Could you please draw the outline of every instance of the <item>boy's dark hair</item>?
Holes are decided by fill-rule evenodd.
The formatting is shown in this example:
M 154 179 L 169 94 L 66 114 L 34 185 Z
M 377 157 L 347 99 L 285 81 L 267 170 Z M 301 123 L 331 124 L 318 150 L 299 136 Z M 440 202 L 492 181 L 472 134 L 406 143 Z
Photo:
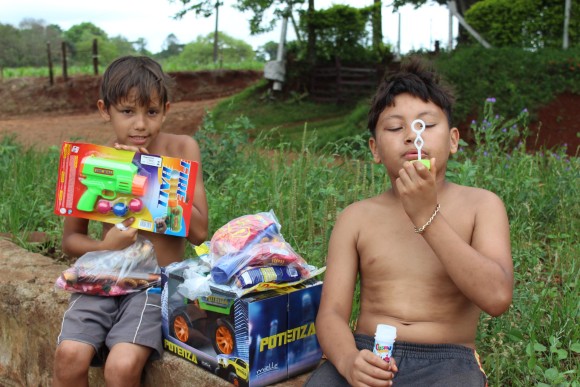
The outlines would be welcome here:
M 408 93 L 426 102 L 431 101 L 442 109 L 446 115 L 450 128 L 452 121 L 452 106 L 454 102 L 454 97 L 450 89 L 447 85 L 443 84 L 438 74 L 429 66 L 429 68 L 419 57 L 413 57 L 401 65 L 399 71 L 385 78 L 379 87 L 372 101 L 368 116 L 368 128 L 374 138 L 377 123 L 380 115 L 386 107 L 394 106 L 394 98 L 398 95 L 404 93 Z
M 103 76 L 100 89 L 100 99 L 102 99 L 107 109 L 128 96 L 131 89 L 135 88 L 137 103 L 141 106 L 148 106 L 152 97 L 156 95 L 159 99 L 161 106 L 165 109 L 166 102 L 170 101 L 170 92 L 173 85 L 173 79 L 163 72 L 162 68 L 157 62 L 150 58 L 145 56 L 123 56 L 113 61 L 107 68 Z

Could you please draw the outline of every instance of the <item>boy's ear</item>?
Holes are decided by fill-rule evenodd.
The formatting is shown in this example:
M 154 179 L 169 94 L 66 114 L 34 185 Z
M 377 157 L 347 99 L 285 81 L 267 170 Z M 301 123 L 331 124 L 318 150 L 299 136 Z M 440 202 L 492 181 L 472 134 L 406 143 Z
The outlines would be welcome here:
M 460 135 L 458 128 L 454 127 L 450 129 L 450 154 L 454 154 L 458 151 Z
M 377 164 L 381 163 L 381 159 L 377 148 L 376 140 L 372 135 L 369 139 L 369 147 L 371 151 L 373 157 L 373 161 Z
M 164 113 L 162 120 L 162 122 L 164 122 L 166 118 L 168 111 L 169 113 L 170 107 L 170 102 L 166 102 L 165 106 Z
M 97 102 L 97 106 L 100 114 L 102 118 L 106 120 L 104 121 L 110 121 L 110 114 L 109 114 L 104 102 L 101 98 Z

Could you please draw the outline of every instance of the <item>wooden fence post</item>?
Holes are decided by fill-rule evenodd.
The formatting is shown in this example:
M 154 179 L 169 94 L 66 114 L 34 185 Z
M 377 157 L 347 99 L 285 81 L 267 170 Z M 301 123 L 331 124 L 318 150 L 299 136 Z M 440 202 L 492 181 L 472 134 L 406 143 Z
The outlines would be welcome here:
M 341 67 L 341 63 L 340 59 L 337 55 L 335 58 L 336 74 L 336 88 L 337 86 L 336 95 L 336 104 L 340 104 L 342 100 L 342 80 Z
M 52 86 L 54 83 L 54 78 L 53 65 L 51 55 L 51 47 L 50 42 L 47 42 L 47 54 L 48 60 L 49 80 L 49 84 Z
M 98 59 L 98 43 L 96 38 L 94 39 L 93 40 L 92 50 L 93 52 L 93 63 L 94 75 L 98 75 L 98 68 L 99 64 Z
M 62 41 L 61 46 L 62 58 L 62 62 L 63 78 L 65 82 L 68 81 L 68 75 L 67 62 L 66 55 L 67 57 L 66 50 L 66 43 Z

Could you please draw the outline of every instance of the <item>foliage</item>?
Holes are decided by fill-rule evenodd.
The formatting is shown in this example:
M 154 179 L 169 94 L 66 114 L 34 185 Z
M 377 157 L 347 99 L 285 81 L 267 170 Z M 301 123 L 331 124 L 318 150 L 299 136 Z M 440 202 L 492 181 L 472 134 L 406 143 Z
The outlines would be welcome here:
M 56 182 L 56 176 L 46 171 L 57 171 L 59 153 L 57 149 L 51 149 L 47 151 L 40 151 L 33 149 L 25 149 L 11 137 L 2 137 L 0 141 L 0 189 L 4 193 L 0 207 L 0 233 L 10 233 L 17 242 L 25 247 L 34 248 L 34 246 L 29 246 L 26 241 L 30 232 L 39 231 L 47 233 L 50 241 L 48 245 L 38 246 L 41 252 L 59 247 L 62 233 L 62 226 L 61 219 L 55 217 L 53 213 L 53 201 Z M 44 168 L 37 168 L 40 164 Z
M 499 318 L 482 315 L 478 335 L 478 348 L 491 385 L 578 386 L 578 362 L 580 351 L 580 329 L 577 323 L 580 314 L 578 292 L 579 283 L 577 258 L 580 250 L 575 242 L 577 236 L 575 232 L 580 226 L 580 203 L 576 199 L 580 193 L 579 177 L 580 163 L 579 158 L 566 156 L 564 148 L 532 154 L 526 151 L 528 112 L 523 110 L 515 118 L 507 119 L 495 112 L 496 102 L 493 97 L 485 102 L 483 119 L 472 123 L 476 141 L 472 149 L 462 149 L 448 165 L 448 178 L 461 184 L 485 188 L 498 194 L 505 203 L 510 223 L 515 276 L 513 304 L 509 311 Z
M 3 54 L 0 58 L 0 68 L 31 67 L 47 67 L 47 43 L 50 43 L 50 49 L 51 59 L 54 65 L 62 65 L 62 44 L 66 44 L 67 65 L 72 66 L 92 65 L 93 59 L 93 40 L 97 40 L 98 57 L 101 64 L 108 64 L 117 57 L 123 55 L 138 54 L 151 55 L 144 47 L 147 42 L 141 37 L 135 42 L 130 42 L 124 36 L 109 37 L 103 30 L 92 23 L 86 22 L 75 25 L 64 32 L 58 25 L 48 25 L 42 20 L 24 19 L 17 28 L 7 25 L 0 24 L 0 50 Z
M 289 7 L 295 8 L 299 5 L 304 4 L 306 0 L 237 0 L 236 8 L 243 12 L 246 11 L 252 11 L 253 13 L 250 19 L 250 30 L 251 34 L 257 34 L 272 31 L 276 25 L 276 21 L 288 15 Z M 272 12 L 275 17 L 271 18 L 265 16 L 267 10 L 268 10 L 274 5 Z M 264 19 L 266 19 L 266 23 L 264 23 Z
M 248 11 L 252 11 L 252 15 L 250 19 L 250 32 L 252 35 L 272 31 L 275 26 L 277 21 L 287 15 L 288 7 L 303 4 L 305 0 L 236 0 L 234 7 L 243 12 Z M 186 13 L 193 12 L 197 16 L 210 17 L 215 12 L 216 8 L 224 5 L 223 1 L 215 0 L 178 0 L 184 7 L 174 17 L 178 19 L 183 17 Z M 265 17 L 266 12 L 272 8 L 272 12 L 275 17 L 273 18 Z M 172 3 L 177 0 L 168 0 Z
M 538 107 L 550 101 L 557 95 L 565 91 L 580 93 L 580 51 L 577 47 L 568 50 L 546 49 L 532 51 L 510 48 L 497 48 L 487 49 L 477 46 L 459 48 L 451 53 L 446 52 L 435 58 L 434 63 L 437 69 L 447 81 L 453 85 L 456 92 L 457 101 L 454 112 L 455 124 L 462 122 L 469 116 L 481 116 L 481 110 L 476 109 L 487 97 L 494 96 L 499 102 L 499 114 L 515 116 L 526 107 L 532 114 Z
M 564 1 L 558 0 L 483 0 L 473 5 L 465 15 L 466 21 L 486 39 L 492 46 L 501 47 L 507 46 L 534 49 L 549 47 L 562 47 L 564 16 Z M 571 43 L 577 42 L 580 35 L 580 17 L 570 17 L 569 36 Z
M 210 33 L 203 37 L 199 36 L 194 42 L 185 45 L 182 52 L 175 58 L 168 58 L 167 62 L 183 66 L 201 66 L 213 63 L 214 41 L 214 34 Z M 218 32 L 218 60 L 222 63 L 240 63 L 253 60 L 255 56 L 252 46 L 239 39 L 236 39 L 224 33 Z
M 308 124 L 308 134 L 317 137 L 309 141 L 312 147 L 318 149 L 328 146 L 332 142 L 346 135 L 342 130 L 349 125 L 347 118 L 350 114 L 350 110 L 338 105 L 315 103 L 306 99 L 296 98 L 277 98 L 270 93 L 264 80 L 241 93 L 227 99 L 212 111 L 215 121 L 223 123 L 226 128 L 236 116 L 247 115 L 254 126 L 248 134 L 253 138 L 259 137 L 263 133 L 269 133 L 264 141 L 269 141 L 273 144 L 286 143 L 293 149 L 301 149 L 305 123 L 314 120 L 316 121 Z M 218 128 L 218 132 L 222 132 L 222 128 Z
M 439 4 L 440 5 L 447 5 L 449 0 L 393 0 L 392 4 L 395 10 L 406 5 L 413 5 L 416 9 L 430 2 L 431 1 Z M 466 11 L 476 3 L 483 0 L 456 0 L 458 12 L 463 15 L 464 15 Z
M 368 28 L 371 22 L 373 7 L 356 8 L 346 5 L 334 5 L 327 9 L 310 12 L 301 12 L 300 26 L 306 33 L 309 25 L 313 25 L 316 37 L 316 52 L 317 62 L 333 62 L 339 57 L 341 61 L 351 63 L 365 63 L 378 61 L 377 53 L 372 50 L 372 42 L 369 37 Z
M 527 112 L 520 112 L 511 119 L 497 113 L 499 102 L 490 97 L 482 107 L 482 119 L 473 123 L 476 141 L 473 147 L 463 147 L 448 164 L 448 178 L 454 182 L 488 189 L 499 195 L 505 203 L 510 222 L 515 278 L 513 305 L 500 317 L 481 316 L 476 343 L 491 386 L 563 386 L 578 387 L 580 350 L 580 294 L 577 231 L 580 227 L 580 178 L 580 158 L 565 156 L 563 149 L 532 153 L 525 148 Z M 281 223 L 284 237 L 311 265 L 324 266 L 328 240 L 338 212 L 351 203 L 381 193 L 389 184 L 382 167 L 369 162 L 363 151 L 355 157 L 335 158 L 331 147 L 314 153 L 307 129 L 303 131 L 301 146 L 295 151 L 289 151 L 287 143 L 275 143 L 262 134 L 249 144 L 246 137 L 253 124 L 244 116 L 228 124 L 211 114 L 197 136 L 202 147 L 210 221 L 210 235 L 229 220 L 242 215 L 273 209 Z M 57 172 L 58 151 L 25 150 L 12 139 L 4 138 L 0 143 L 0 188 L 4 194 L 0 207 L 0 232 L 12 232 L 14 242 L 31 250 L 46 253 L 46 246 L 26 243 L 26 233 L 37 230 L 46 231 L 53 238 L 53 248 L 58 249 L 63 220 L 52 212 L 55 176 L 45 171 Z M 343 142 L 344 154 L 358 154 Z M 281 105 L 264 104 L 277 114 Z M 300 105 L 306 115 L 314 106 Z M 355 313 L 358 308 L 358 290 L 353 304 Z
M 47 25 L 42 21 L 31 19 L 24 19 L 20 24 L 20 29 L 7 24 L 0 24 L 0 51 L 2 54 L 0 57 L 0 68 L 5 67 L 36 66 L 45 66 L 47 62 L 47 43 L 49 43 L 52 56 L 56 61 L 60 47 L 60 37 L 62 32 L 59 26 L 53 25 Z
M 256 54 L 257 59 L 263 61 L 272 61 L 277 59 L 278 43 L 273 41 L 269 41 L 263 45 L 258 48 L 258 52 Z

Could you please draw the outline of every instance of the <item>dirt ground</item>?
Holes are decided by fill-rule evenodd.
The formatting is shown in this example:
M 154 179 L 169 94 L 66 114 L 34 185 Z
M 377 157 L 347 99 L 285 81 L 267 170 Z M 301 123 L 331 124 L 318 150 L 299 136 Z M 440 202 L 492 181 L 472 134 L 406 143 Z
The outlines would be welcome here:
M 72 77 L 67 81 L 57 78 L 54 85 L 49 85 L 48 80 L 40 78 L 13 79 L 0 81 L 0 138 L 9 133 L 15 134 L 18 141 L 28 146 L 59 146 L 63 140 L 74 140 L 101 143 L 109 140 L 110 131 L 96 111 L 99 77 L 89 76 Z M 262 73 L 253 71 L 220 70 L 211 71 L 172 73 L 176 81 L 176 90 L 173 98 L 172 109 L 164 125 L 164 130 L 172 133 L 193 134 L 199 127 L 206 111 L 212 108 L 223 98 L 238 92 L 251 85 L 262 77 Z M 565 92 L 537 112 L 538 120 L 530 124 L 533 134 L 530 139 L 530 147 L 535 148 L 542 146 L 552 147 L 566 143 L 568 147 L 568 154 L 575 155 L 580 147 L 580 121 L 574 116 L 580 103 L 580 95 Z
M 98 143 L 103 143 L 110 140 L 111 132 L 96 110 L 96 102 L 98 95 L 99 77 L 82 76 L 72 78 L 67 81 L 56 79 L 54 85 L 50 86 L 47 79 L 33 78 L 5 80 L 0 82 L 0 128 L 0 138 L 7 134 L 15 134 L 18 142 L 27 146 L 44 147 L 54 145 L 59 146 L 65 140 L 74 140 Z M 164 124 L 164 131 L 181 134 L 192 134 L 198 130 L 206 111 L 211 109 L 223 98 L 239 92 L 253 84 L 262 77 L 261 72 L 220 70 L 186 73 L 171 73 L 177 83 L 170 112 Z

